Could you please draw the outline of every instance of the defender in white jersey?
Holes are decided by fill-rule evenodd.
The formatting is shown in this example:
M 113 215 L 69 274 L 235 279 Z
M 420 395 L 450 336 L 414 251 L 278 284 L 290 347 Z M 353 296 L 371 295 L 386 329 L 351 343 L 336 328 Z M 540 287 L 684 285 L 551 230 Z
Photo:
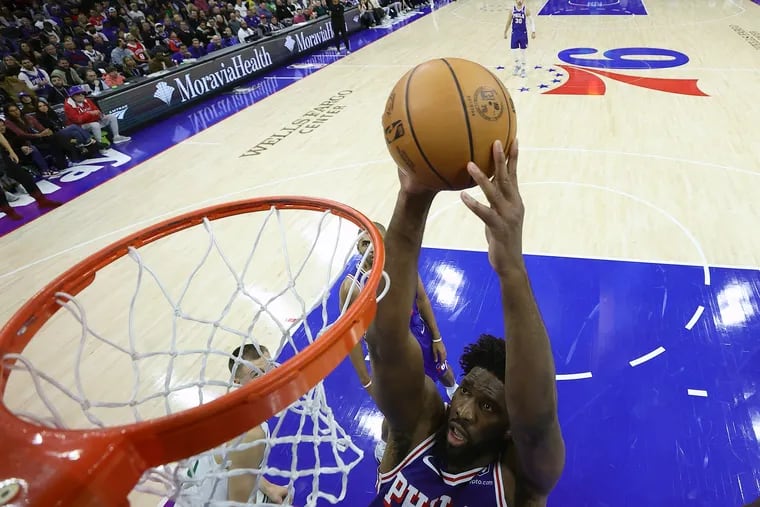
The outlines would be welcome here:
M 218 452 L 209 452 L 190 460 L 190 466 L 184 473 L 186 478 L 180 486 L 180 492 L 176 500 L 169 500 L 161 507 L 196 507 L 234 502 L 247 503 L 251 502 L 260 503 L 283 504 L 289 496 L 287 488 L 271 483 L 262 475 L 253 472 L 261 467 L 266 448 L 266 439 L 270 436 L 266 422 L 232 441 L 225 447 L 218 448 Z M 270 370 L 274 364 L 266 347 L 260 345 L 259 350 L 251 343 L 233 350 L 228 366 L 236 384 L 244 385 Z M 234 474 L 231 470 L 248 470 L 248 473 Z
M 427 217 L 437 192 L 414 182 L 407 174 L 399 171 L 401 187 L 385 239 L 386 261 L 384 268 L 391 281 L 388 292 L 378 304 L 376 316 L 366 335 L 373 375 L 373 397 L 389 426 L 388 442 L 378 470 L 377 494 L 370 507 L 424 505 L 432 507 L 476 506 L 483 507 L 543 507 L 564 466 L 565 450 L 558 418 L 555 371 L 551 345 L 532 291 L 522 252 L 522 230 L 524 209 L 517 182 L 517 140 L 510 149 L 508 164 L 500 141 L 494 142 L 492 154 L 495 171 L 492 181 L 471 161 L 467 169 L 490 205 L 483 205 L 465 192 L 461 200 L 485 224 L 489 262 L 499 283 L 506 340 L 485 334 L 466 347 L 460 361 L 464 376 L 449 405 L 445 405 L 433 382 L 425 376 L 419 347 L 409 333 L 409 309 L 413 303 L 417 282 L 417 268 Z M 473 334 L 478 336 L 477 323 L 473 323 Z
M 519 75 L 526 78 L 526 52 L 528 45 L 528 30 L 530 29 L 532 39 L 536 38 L 535 25 L 530 11 L 522 0 L 516 0 L 516 3 L 509 13 L 504 32 L 504 38 L 507 39 L 510 28 L 512 32 L 511 43 L 510 47 L 514 56 L 515 65 L 513 75 Z

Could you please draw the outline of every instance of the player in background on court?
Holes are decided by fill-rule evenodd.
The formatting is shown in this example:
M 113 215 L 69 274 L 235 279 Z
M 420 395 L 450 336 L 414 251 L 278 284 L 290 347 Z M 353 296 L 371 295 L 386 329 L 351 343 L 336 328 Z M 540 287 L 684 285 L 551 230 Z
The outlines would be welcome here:
M 425 376 L 419 348 L 408 332 L 408 310 L 415 296 L 419 255 L 428 214 L 437 191 L 420 186 L 399 170 L 401 186 L 385 240 L 387 273 L 391 281 L 389 291 L 378 304 L 377 314 L 366 335 L 373 374 L 373 396 L 389 425 L 388 445 L 378 470 L 377 494 L 370 507 L 412 505 L 500 507 L 542 507 L 560 477 L 565 462 L 565 448 L 558 419 L 555 369 L 550 342 L 531 287 L 522 252 L 523 204 L 518 190 L 516 171 L 518 156 L 517 141 L 511 146 L 508 165 L 500 141 L 493 144 L 494 176 L 492 182 L 471 161 L 467 170 L 483 192 L 490 207 L 462 192 L 463 203 L 484 223 L 490 263 L 499 282 L 506 340 L 485 334 L 468 346 L 459 361 L 465 375 L 449 406 L 444 403 L 432 381 Z
M 415 298 L 410 311 L 411 315 L 409 325 L 410 331 L 421 347 L 423 357 L 425 374 L 435 382 L 441 381 L 450 399 L 457 387 L 455 376 L 447 361 L 447 352 L 433 312 L 432 306 L 421 279 L 418 274 Z M 370 250 L 363 265 L 359 269 L 359 280 L 350 273 L 342 282 L 339 293 L 340 308 L 343 309 L 347 298 L 349 307 L 358 296 L 373 265 L 374 256 Z M 372 380 L 367 368 L 362 343 L 358 343 L 350 353 L 350 359 L 363 387 L 371 393 Z M 360 255 L 364 256 L 371 243 L 369 236 L 361 231 L 357 244 L 357 249 Z M 387 230 L 381 223 L 373 222 L 383 237 Z M 382 290 L 385 283 L 383 279 L 380 289 Z
M 516 77 L 519 73 L 522 78 L 526 77 L 526 50 L 528 46 L 528 23 L 530 26 L 531 38 L 535 39 L 536 35 L 534 22 L 530 11 L 525 4 L 523 0 L 516 0 L 516 4 L 508 15 L 503 38 L 507 39 L 510 27 L 512 31 L 511 44 L 511 49 L 514 56 L 515 66 L 513 73 Z
M 283 504 L 288 498 L 288 488 L 271 483 L 264 476 L 252 473 L 261 467 L 266 448 L 266 439 L 269 435 L 267 423 L 266 422 L 250 430 L 242 437 L 231 442 L 230 449 L 245 447 L 244 449 L 227 451 L 224 456 L 207 453 L 192 461 L 186 475 L 192 480 L 185 483 L 186 487 L 176 504 L 170 501 L 161 507 L 194 507 L 210 501 L 248 503 L 250 498 L 255 503 Z M 234 383 L 242 386 L 268 371 L 274 366 L 267 348 L 259 345 L 260 353 L 253 344 L 247 344 L 234 350 L 228 364 L 229 370 L 234 376 Z M 220 473 L 229 472 L 237 469 L 246 469 L 248 473 L 219 478 Z M 256 368 L 250 368 L 243 361 L 253 364 Z M 254 442 L 260 442 L 249 447 Z

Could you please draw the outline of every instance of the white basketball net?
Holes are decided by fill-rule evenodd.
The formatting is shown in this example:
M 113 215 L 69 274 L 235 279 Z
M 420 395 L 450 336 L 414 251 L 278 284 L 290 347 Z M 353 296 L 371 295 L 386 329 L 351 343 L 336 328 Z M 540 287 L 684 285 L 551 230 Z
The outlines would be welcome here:
M 205 223 L 141 248 L 100 271 L 94 283 L 75 297 L 60 292 L 56 295 L 62 308 L 29 344 L 23 355 L 7 355 L 2 363 L 13 370 L 3 402 L 21 418 L 56 428 L 104 427 L 141 421 L 177 412 L 207 402 L 236 388 L 227 366 L 234 348 L 252 343 L 260 353 L 263 344 L 272 352 L 273 363 L 280 354 L 296 354 L 335 321 L 339 302 L 330 292 L 356 248 L 357 226 L 328 212 L 284 211 L 273 208 L 266 212 L 252 213 Z M 262 477 L 289 490 L 288 500 L 312 507 L 322 499 L 336 504 L 346 496 L 348 474 L 364 455 L 342 428 L 328 404 L 329 395 L 321 383 L 268 422 L 269 435 L 262 440 L 245 441 L 247 433 L 201 455 L 147 471 L 129 498 L 132 505 L 161 505 L 168 498 L 178 506 L 215 505 L 269 505 Z M 253 478 L 248 502 L 238 503 L 228 500 L 228 480 L 241 474 Z M 233 468 L 232 458 L 256 446 L 264 452 L 260 466 Z M 264 371 L 245 359 L 241 363 L 257 373 Z M 121 297 L 126 305 L 118 311 L 113 301 Z

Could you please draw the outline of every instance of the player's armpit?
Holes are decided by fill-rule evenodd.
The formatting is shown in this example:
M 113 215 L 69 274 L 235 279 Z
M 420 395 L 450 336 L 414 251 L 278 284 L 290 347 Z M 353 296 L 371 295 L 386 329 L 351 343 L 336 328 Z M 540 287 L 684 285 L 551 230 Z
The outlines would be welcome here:
M 425 377 L 423 395 L 419 404 L 415 407 L 416 421 L 412 428 L 402 428 L 395 426 L 386 418 L 388 429 L 387 441 L 388 445 L 386 453 L 380 465 L 380 472 L 388 472 L 400 463 L 414 447 L 439 429 L 445 420 L 445 406 L 434 382 L 430 378 Z

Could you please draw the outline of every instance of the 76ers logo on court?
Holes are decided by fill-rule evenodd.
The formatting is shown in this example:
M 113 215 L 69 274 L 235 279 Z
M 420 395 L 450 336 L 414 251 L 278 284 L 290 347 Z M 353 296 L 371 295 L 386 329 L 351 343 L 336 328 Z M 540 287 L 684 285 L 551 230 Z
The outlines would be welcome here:
M 660 48 L 632 47 L 606 50 L 600 57 L 596 48 L 572 48 L 561 51 L 557 57 L 565 63 L 555 66 L 564 70 L 568 80 L 551 90 L 549 85 L 541 84 L 538 89 L 549 89 L 542 94 L 561 95 L 605 95 L 606 91 L 605 79 L 615 81 L 629 85 L 661 92 L 692 96 L 708 96 L 697 86 L 697 79 L 650 77 L 638 73 L 679 67 L 688 63 L 689 57 L 681 52 Z M 554 75 L 546 77 L 553 83 L 563 82 L 559 77 L 564 77 L 561 72 L 536 66 L 535 71 L 548 71 Z M 637 74 L 614 72 L 620 70 L 637 71 Z M 526 87 L 519 91 L 529 91 Z

